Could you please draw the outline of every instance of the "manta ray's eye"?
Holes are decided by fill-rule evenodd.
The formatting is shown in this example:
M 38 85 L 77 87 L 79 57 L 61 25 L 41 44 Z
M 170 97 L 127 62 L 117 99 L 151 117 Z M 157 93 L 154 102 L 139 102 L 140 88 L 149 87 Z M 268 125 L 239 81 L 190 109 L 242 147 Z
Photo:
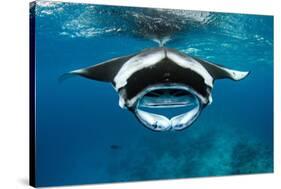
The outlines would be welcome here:
M 145 92 L 138 100 L 135 110 L 135 113 L 139 120 L 147 127 L 151 129 L 156 131 L 175 130 L 181 130 L 186 128 L 194 122 L 200 113 L 202 105 L 200 99 L 193 90 L 187 87 L 183 87 L 175 85 L 170 86 L 157 86 L 149 87 Z

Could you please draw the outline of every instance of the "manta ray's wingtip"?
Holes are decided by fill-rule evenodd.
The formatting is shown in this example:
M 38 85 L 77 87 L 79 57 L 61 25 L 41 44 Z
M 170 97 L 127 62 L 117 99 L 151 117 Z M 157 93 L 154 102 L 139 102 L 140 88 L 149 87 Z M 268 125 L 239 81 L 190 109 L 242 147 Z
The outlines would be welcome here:
M 247 77 L 250 73 L 250 71 L 238 71 L 232 70 L 231 73 L 232 79 L 236 81 L 242 80 L 243 79 Z
M 76 76 L 82 73 L 83 72 L 79 69 L 80 70 L 76 70 L 68 72 L 63 74 L 58 78 L 58 82 L 61 83 L 68 79 Z

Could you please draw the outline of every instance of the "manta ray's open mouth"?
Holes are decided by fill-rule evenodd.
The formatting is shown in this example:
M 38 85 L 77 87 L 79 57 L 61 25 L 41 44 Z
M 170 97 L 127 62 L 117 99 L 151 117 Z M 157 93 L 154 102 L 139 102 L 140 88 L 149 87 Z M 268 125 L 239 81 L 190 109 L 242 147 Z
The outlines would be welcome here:
M 181 130 L 187 127 L 193 123 L 201 112 L 202 103 L 200 98 L 196 92 L 192 89 L 186 86 L 182 85 L 157 85 L 145 89 L 138 97 L 135 108 L 135 114 L 140 121 L 148 128 L 156 131 L 175 130 Z M 164 108 L 168 112 L 177 112 L 176 109 L 180 109 L 182 112 L 170 118 L 165 113 L 159 114 L 158 112 L 163 113 L 158 110 L 163 110 Z

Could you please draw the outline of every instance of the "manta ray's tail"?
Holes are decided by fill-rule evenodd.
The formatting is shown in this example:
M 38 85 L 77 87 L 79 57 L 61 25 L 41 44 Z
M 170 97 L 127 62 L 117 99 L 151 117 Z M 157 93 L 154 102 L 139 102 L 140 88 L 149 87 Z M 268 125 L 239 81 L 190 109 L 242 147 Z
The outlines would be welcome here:
M 152 40 L 155 42 L 159 44 L 159 47 L 163 47 L 167 42 L 171 40 L 170 36 L 165 36 L 167 37 L 159 38 L 153 38 Z

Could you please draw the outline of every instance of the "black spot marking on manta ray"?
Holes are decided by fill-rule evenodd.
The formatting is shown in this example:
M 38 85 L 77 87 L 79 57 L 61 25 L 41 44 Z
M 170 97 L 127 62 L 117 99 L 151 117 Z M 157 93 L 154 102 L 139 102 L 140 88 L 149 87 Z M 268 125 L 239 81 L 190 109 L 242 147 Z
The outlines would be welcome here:
M 204 78 L 199 74 L 189 69 L 180 67 L 168 59 L 164 59 L 156 65 L 146 68 L 140 70 L 136 72 L 128 79 L 128 83 L 125 87 L 127 98 L 131 99 L 145 88 L 154 85 L 164 83 L 179 83 L 190 86 L 200 94 L 206 97 L 209 95 L 209 87 L 204 82 Z

